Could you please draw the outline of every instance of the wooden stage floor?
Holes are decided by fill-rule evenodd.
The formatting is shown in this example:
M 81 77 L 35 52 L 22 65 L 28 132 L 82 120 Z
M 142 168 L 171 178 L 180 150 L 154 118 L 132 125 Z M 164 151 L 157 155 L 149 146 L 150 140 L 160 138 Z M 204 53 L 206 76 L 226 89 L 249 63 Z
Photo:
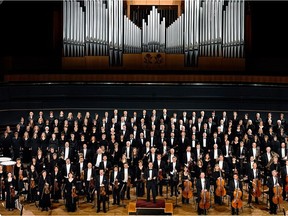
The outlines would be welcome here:
M 23 216 L 44 215 L 87 215 L 128 215 L 129 202 L 136 202 L 135 192 L 135 188 L 131 188 L 131 200 L 124 200 L 125 207 L 121 206 L 116 206 L 112 205 L 112 196 L 110 195 L 110 207 L 106 214 L 102 212 L 96 214 L 96 208 L 91 203 L 87 203 L 84 197 L 80 196 L 79 205 L 77 211 L 72 213 L 70 212 L 68 213 L 65 208 L 64 201 L 62 200 L 58 203 L 53 203 L 51 211 L 42 211 L 37 208 L 33 202 L 31 204 L 23 202 L 24 207 L 23 210 Z M 197 215 L 197 212 L 193 196 L 190 200 L 190 204 L 181 204 L 181 196 L 180 194 L 177 200 L 179 207 L 175 207 L 176 201 L 175 197 L 166 196 L 165 188 L 163 197 L 158 196 L 157 198 L 165 199 L 167 203 L 172 203 L 174 207 L 173 208 L 173 215 Z M 247 206 L 247 201 L 248 195 L 246 191 L 244 191 L 243 202 L 243 207 L 240 211 L 240 215 L 254 215 L 252 216 L 261 215 L 269 215 L 266 195 L 260 197 L 259 202 L 259 206 L 252 202 L 252 208 Z M 218 205 L 214 205 L 214 199 L 212 195 L 212 207 L 208 211 L 208 215 L 231 215 L 230 205 L 228 206 L 227 198 L 224 198 L 224 205 L 220 206 Z M 4 202 L 0 202 L 0 216 L 9 215 L 20 215 L 20 211 L 16 209 L 17 210 L 12 211 L 8 211 L 3 207 L 5 206 Z M 288 210 L 288 202 L 284 200 L 280 207 L 280 211 L 278 211 L 278 215 L 283 215 L 283 208 Z M 254 201 L 254 197 L 252 200 Z

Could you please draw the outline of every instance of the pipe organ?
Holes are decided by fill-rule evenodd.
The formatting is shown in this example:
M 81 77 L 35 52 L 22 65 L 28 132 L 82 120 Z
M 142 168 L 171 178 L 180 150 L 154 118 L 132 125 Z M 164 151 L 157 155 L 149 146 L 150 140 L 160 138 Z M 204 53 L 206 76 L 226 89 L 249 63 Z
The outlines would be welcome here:
M 244 58 L 244 42 L 245 0 L 183 0 L 182 14 L 177 17 L 177 9 L 159 9 L 157 5 L 148 5 L 140 9 L 134 6 L 134 10 L 127 16 L 125 6 L 126 0 L 86 0 L 82 1 L 74 0 L 63 0 L 63 57 L 101 56 L 105 56 L 109 57 L 109 65 L 121 66 L 123 62 L 123 54 L 140 54 L 143 52 L 151 52 L 184 55 L 184 60 L 183 65 L 197 67 L 199 57 Z M 169 4 L 165 6 L 169 8 Z

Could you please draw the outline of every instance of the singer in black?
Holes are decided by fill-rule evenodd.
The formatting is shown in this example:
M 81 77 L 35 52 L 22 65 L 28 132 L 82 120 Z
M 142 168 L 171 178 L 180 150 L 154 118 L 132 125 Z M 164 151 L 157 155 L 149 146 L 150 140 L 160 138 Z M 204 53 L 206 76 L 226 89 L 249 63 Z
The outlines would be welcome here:
M 145 178 L 147 181 L 146 180 L 147 197 L 147 202 L 150 202 L 150 192 L 152 189 L 153 202 L 156 203 L 157 181 L 157 170 L 155 169 L 153 169 L 153 165 L 152 161 L 148 163 L 148 168 L 149 169 L 145 170 Z
M 197 191 L 197 195 L 198 199 L 197 198 L 198 206 L 198 215 L 204 215 L 206 214 L 205 210 L 200 208 L 199 205 L 201 198 L 201 194 L 202 192 L 206 192 L 208 191 L 209 193 L 210 187 L 210 181 L 205 177 L 205 173 L 203 172 L 201 172 L 200 177 L 201 178 L 197 179 L 196 186 Z
M 274 190 L 273 192 L 274 187 L 278 186 L 282 187 L 282 182 L 280 178 L 279 179 L 277 170 L 273 170 L 272 173 L 272 177 L 269 178 L 267 182 L 267 186 L 269 187 L 269 194 L 270 210 L 270 214 L 277 214 L 277 205 L 273 203 Z

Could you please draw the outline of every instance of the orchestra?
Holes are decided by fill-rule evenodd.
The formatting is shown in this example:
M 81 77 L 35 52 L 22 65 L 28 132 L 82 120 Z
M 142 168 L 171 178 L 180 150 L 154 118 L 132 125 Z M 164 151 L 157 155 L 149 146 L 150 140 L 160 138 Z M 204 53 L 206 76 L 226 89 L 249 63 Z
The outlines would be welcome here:
M 145 195 L 146 201 L 157 202 L 157 198 L 169 194 L 173 200 L 181 194 L 182 204 L 194 205 L 193 199 L 197 200 L 197 211 L 199 215 L 208 214 L 211 207 L 225 204 L 228 194 L 231 202 L 231 214 L 241 214 L 240 210 L 244 202 L 251 207 L 252 202 L 257 206 L 261 204 L 261 198 L 268 190 L 269 208 L 270 214 L 276 214 L 282 201 L 287 201 L 288 183 L 288 138 L 280 139 L 274 129 L 261 122 L 257 123 L 242 119 L 238 116 L 231 120 L 225 115 L 225 121 L 216 115 L 212 112 L 210 117 L 195 117 L 193 125 L 192 118 L 187 112 L 185 122 L 175 114 L 165 123 L 160 114 L 146 120 L 137 115 L 138 122 L 132 117 L 120 118 L 106 118 L 101 122 L 84 120 L 88 125 L 83 128 L 84 117 L 76 121 L 70 116 L 59 125 L 64 129 L 57 134 L 51 133 L 54 131 L 55 115 L 53 122 L 40 129 L 38 120 L 34 115 L 33 124 L 29 122 L 22 133 L 23 139 L 20 143 L 19 156 L 12 171 L 8 173 L 0 162 L 0 200 L 6 201 L 6 209 L 11 210 L 15 209 L 14 201 L 19 196 L 27 194 L 27 202 L 32 203 L 39 201 L 39 208 L 43 211 L 47 211 L 52 208 L 53 203 L 60 203 L 64 199 L 67 212 L 76 212 L 79 196 L 83 196 L 83 201 L 89 205 L 97 204 L 97 211 L 108 212 L 109 194 L 112 194 L 112 202 L 114 207 L 121 207 L 120 202 L 124 200 L 133 200 L 134 191 L 137 199 Z M 40 138 L 36 141 L 31 139 L 36 132 Z M 268 135 L 259 134 L 259 127 Z M 37 143 L 37 151 L 31 143 Z M 32 131 L 25 131 L 29 126 Z

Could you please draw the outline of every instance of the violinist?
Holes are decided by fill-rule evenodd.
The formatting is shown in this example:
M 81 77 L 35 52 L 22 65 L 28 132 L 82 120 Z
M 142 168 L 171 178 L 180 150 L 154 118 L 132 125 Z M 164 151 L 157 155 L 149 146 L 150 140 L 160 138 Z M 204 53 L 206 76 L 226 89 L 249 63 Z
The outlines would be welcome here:
M 169 169 L 170 180 L 171 194 L 170 196 L 172 197 L 174 192 L 175 196 L 178 196 L 178 190 L 177 186 L 179 182 L 179 178 L 180 166 L 179 161 L 178 163 L 177 158 L 175 155 L 172 159 L 172 161 L 169 165 L 168 169 Z
M 5 200 L 5 182 L 6 174 L 3 169 L 3 165 L 0 164 L 0 200 Z
M 32 163 L 28 172 L 28 180 L 29 178 L 28 185 L 28 195 L 27 200 L 30 202 L 35 202 L 37 198 L 37 188 L 39 176 L 38 172 L 36 170 L 34 165 Z
M 285 182 L 285 189 L 283 191 L 283 200 L 287 200 L 286 198 L 286 194 L 288 191 L 288 161 L 286 158 L 285 164 L 282 168 L 281 166 L 281 174 L 280 174 L 282 182 L 283 182 L 283 185 Z
M 189 204 L 189 198 L 187 195 L 185 198 L 183 191 L 185 188 L 185 184 L 184 184 L 185 182 L 189 184 L 187 185 L 191 184 L 191 188 L 187 188 L 190 190 L 191 190 L 193 196 L 191 177 L 191 175 L 187 166 L 184 166 L 184 170 L 182 174 L 182 201 L 183 204 Z
M 97 213 L 101 212 L 100 211 L 100 206 L 102 202 L 103 204 L 103 212 L 106 213 L 106 205 L 107 197 L 106 195 L 108 191 L 107 190 L 108 183 L 108 179 L 106 178 L 104 174 L 104 170 L 102 169 L 99 170 L 99 174 L 100 175 L 96 176 L 96 182 L 97 200 Z
M 96 172 L 94 168 L 93 170 L 92 163 L 90 162 L 88 162 L 87 167 L 88 168 L 84 169 L 84 182 L 86 194 L 86 198 L 88 203 L 92 203 L 94 195 L 95 187 L 95 180 Z
M 142 159 L 138 161 L 138 166 L 136 167 L 135 174 L 136 191 L 136 195 L 137 197 L 141 197 L 144 196 L 145 192 L 145 177 L 144 179 L 145 167 L 143 165 Z
M 110 176 L 110 185 L 112 186 L 113 202 L 112 204 L 115 205 L 120 205 L 120 196 L 121 182 L 121 178 L 122 180 L 121 174 L 117 165 L 114 165 L 113 171 L 112 172 Z
M 15 209 L 15 198 L 16 182 L 14 178 L 12 177 L 12 173 L 10 172 L 8 172 L 7 177 L 5 180 L 5 190 L 6 208 L 7 210 L 11 211 Z
M 38 190 L 37 195 L 38 193 L 39 199 L 39 206 L 42 210 L 43 211 L 48 211 L 48 207 L 49 209 L 51 206 L 50 198 L 51 188 L 51 179 L 49 175 L 48 175 L 46 170 L 44 170 L 43 169 L 42 174 L 39 179 Z
M 65 198 L 66 200 L 65 205 L 68 212 L 75 212 L 77 207 L 76 206 L 76 199 L 77 197 L 75 193 L 76 179 L 74 177 L 72 172 L 70 172 L 68 173 L 68 177 L 69 178 L 65 179 L 65 189 L 64 187 L 65 193 Z
M 204 202 L 209 202 L 209 194 L 208 196 L 210 189 L 210 180 L 205 177 L 205 173 L 203 172 L 201 172 L 200 177 L 201 178 L 197 179 L 196 186 L 197 191 L 197 195 L 198 199 L 197 198 L 198 206 L 198 215 L 205 215 L 206 213 L 206 209 L 201 208 L 200 203 L 202 195 L 200 194 L 208 192 L 206 193 L 208 193 Z M 205 203 L 204 204 L 205 207 Z
M 59 199 L 61 199 L 61 189 L 62 177 L 60 172 L 58 166 L 55 166 L 53 172 L 51 174 L 51 179 L 53 184 L 52 185 L 52 196 L 53 202 L 58 203 L 59 203 Z
M 156 194 L 157 186 L 156 188 L 157 180 L 157 170 L 153 168 L 153 164 L 151 160 L 148 165 L 148 169 L 146 169 L 144 176 L 147 181 L 146 183 L 147 195 L 147 202 L 150 202 L 150 191 L 152 191 L 153 201 L 155 204 L 156 202 Z
M 274 195 L 278 196 L 274 192 L 273 190 L 275 186 L 279 186 L 282 187 L 282 182 L 280 178 L 279 179 L 277 170 L 273 170 L 272 173 L 272 177 L 269 178 L 267 182 L 267 186 L 269 187 L 269 194 L 270 210 L 270 214 L 277 214 L 277 203 L 276 205 L 273 201 L 273 197 Z M 279 194 L 278 195 L 279 197 Z
M 238 174 L 234 174 L 233 177 L 234 178 L 230 181 L 229 188 L 231 200 L 231 210 L 232 215 L 238 215 L 239 213 L 239 208 L 234 208 L 233 205 L 233 200 L 234 202 L 236 198 L 239 199 L 236 197 L 234 197 L 234 194 L 235 190 L 239 190 L 239 188 L 241 192 L 239 193 L 243 194 L 243 186 L 241 181 L 239 181 L 239 179 Z M 242 195 L 241 197 L 238 198 L 240 199 L 235 201 L 240 201 L 241 203 L 242 199 Z
M 252 168 L 248 174 L 249 186 L 249 193 L 248 202 L 249 206 L 252 200 L 252 199 L 253 189 L 254 191 L 254 195 L 256 195 L 255 190 L 259 190 L 261 185 L 256 185 L 254 184 L 258 184 L 258 179 L 259 181 L 261 177 L 260 172 L 260 171 L 257 167 L 257 163 L 254 163 L 253 166 L 253 170 Z M 259 196 L 254 196 L 255 198 L 255 203 L 258 204 L 259 204 L 258 197 Z
M 123 166 L 125 167 L 121 170 L 121 177 L 122 177 L 121 181 L 123 182 L 123 186 L 122 186 L 123 188 L 121 194 L 121 198 L 124 199 L 126 193 L 126 195 L 128 200 L 130 200 L 130 192 L 132 175 L 132 170 L 130 169 L 129 168 L 128 162 L 125 162 Z
M 155 167 L 158 173 L 157 184 L 157 191 L 156 195 L 164 196 L 163 195 L 163 187 L 165 180 L 166 174 L 165 169 L 165 167 L 166 169 L 164 160 L 162 160 L 162 158 L 161 153 L 158 153 L 157 156 L 157 161 L 156 159 L 153 165 L 154 169 Z

